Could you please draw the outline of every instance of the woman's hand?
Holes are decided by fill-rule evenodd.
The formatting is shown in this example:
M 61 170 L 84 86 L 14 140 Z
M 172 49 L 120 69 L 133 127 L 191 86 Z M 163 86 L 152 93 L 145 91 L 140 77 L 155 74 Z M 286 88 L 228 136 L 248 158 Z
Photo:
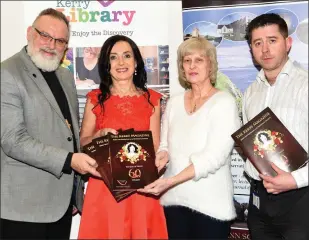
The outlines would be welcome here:
M 80 78 L 76 78 L 75 84 L 78 85 L 82 85 L 91 86 L 96 84 L 93 80 L 89 79 L 83 80 L 78 79 Z
M 111 133 L 115 135 L 119 134 L 118 133 L 118 131 L 114 129 L 110 128 L 103 128 L 96 132 L 93 138 L 97 138 L 100 137 L 105 136 L 109 133 Z
M 174 186 L 174 183 L 172 178 L 161 178 L 146 186 L 142 189 L 139 189 L 137 190 L 138 192 L 152 194 L 157 196 L 162 194 L 164 192 L 170 188 Z
M 86 79 L 85 81 L 84 79 L 84 83 L 90 85 L 91 86 L 96 84 L 94 80 L 90 79 Z
M 177 185 L 185 182 L 194 178 L 195 174 L 195 172 L 193 164 L 191 164 L 183 170 L 178 174 L 172 177 L 168 178 L 160 178 L 152 183 L 146 186 L 142 189 L 137 190 L 138 192 L 147 193 L 155 195 L 159 195 L 163 193 L 169 189 Z
M 161 151 L 156 154 L 155 164 L 158 169 L 158 172 L 165 167 L 169 160 L 168 156 L 168 152 L 166 151 Z

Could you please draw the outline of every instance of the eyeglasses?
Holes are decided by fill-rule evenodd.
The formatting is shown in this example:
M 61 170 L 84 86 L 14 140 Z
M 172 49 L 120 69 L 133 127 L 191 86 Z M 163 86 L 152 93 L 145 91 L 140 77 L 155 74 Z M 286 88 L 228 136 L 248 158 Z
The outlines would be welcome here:
M 43 32 L 39 31 L 37 28 L 33 27 L 38 34 L 39 34 L 42 41 L 47 42 L 52 42 L 50 41 L 55 40 L 55 44 L 59 47 L 64 47 L 67 43 L 68 45 L 68 41 L 64 39 L 60 39 L 54 38 L 48 34 Z

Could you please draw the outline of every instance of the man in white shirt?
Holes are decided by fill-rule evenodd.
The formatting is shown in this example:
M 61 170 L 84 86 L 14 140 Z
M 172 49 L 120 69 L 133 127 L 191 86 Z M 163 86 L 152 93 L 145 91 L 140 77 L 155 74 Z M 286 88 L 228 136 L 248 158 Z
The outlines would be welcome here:
M 292 44 L 292 39 L 288 35 L 288 30 L 286 22 L 278 14 L 264 14 L 257 17 L 250 22 L 247 28 L 247 40 L 250 45 L 252 54 L 255 60 L 262 68 L 257 77 L 256 81 L 252 83 L 246 91 L 243 100 L 243 121 L 246 123 L 268 106 L 283 123 L 308 153 L 308 72 L 298 67 L 289 59 L 288 54 Z M 248 219 L 248 224 L 252 239 L 272 239 L 293 239 L 302 240 L 309 239 L 309 223 L 308 218 L 309 214 L 308 171 L 308 165 L 290 173 L 284 171 L 272 163 L 272 167 L 279 174 L 275 177 L 267 176 L 259 174 L 250 161 L 246 161 L 245 171 L 249 177 L 251 184 L 251 188 Z

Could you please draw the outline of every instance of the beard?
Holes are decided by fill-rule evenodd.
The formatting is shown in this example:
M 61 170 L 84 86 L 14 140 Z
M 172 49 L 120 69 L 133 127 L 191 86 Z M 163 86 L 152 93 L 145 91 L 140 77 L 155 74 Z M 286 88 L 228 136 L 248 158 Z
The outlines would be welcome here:
M 50 49 L 47 47 L 42 47 L 36 52 L 33 47 L 33 45 L 30 41 L 27 48 L 28 54 L 33 62 L 36 66 L 44 71 L 50 72 L 54 71 L 60 66 L 60 62 L 62 58 L 56 51 L 57 50 Z M 40 52 L 43 51 L 54 54 L 53 56 L 42 56 L 44 55 Z

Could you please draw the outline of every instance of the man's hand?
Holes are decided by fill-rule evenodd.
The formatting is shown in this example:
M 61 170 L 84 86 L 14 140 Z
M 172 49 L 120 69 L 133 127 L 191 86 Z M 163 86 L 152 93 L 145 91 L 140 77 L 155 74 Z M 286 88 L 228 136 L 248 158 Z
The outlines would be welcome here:
M 168 152 L 166 151 L 161 151 L 157 153 L 155 161 L 155 164 L 158 169 L 158 172 L 165 167 L 169 160 L 168 157 Z
M 71 166 L 74 170 L 83 175 L 84 174 L 89 173 L 93 175 L 94 176 L 101 177 L 100 173 L 99 172 L 98 173 L 96 169 L 98 165 L 96 161 L 92 158 L 87 155 L 88 154 L 80 153 L 74 153 L 72 157 Z
M 260 177 L 263 181 L 263 184 L 266 189 L 268 193 L 277 194 L 298 188 L 295 180 L 291 173 L 287 172 L 284 171 L 279 168 L 273 163 L 271 163 L 272 168 L 276 171 L 278 175 L 274 177 L 268 176 L 261 174 L 260 173 Z

